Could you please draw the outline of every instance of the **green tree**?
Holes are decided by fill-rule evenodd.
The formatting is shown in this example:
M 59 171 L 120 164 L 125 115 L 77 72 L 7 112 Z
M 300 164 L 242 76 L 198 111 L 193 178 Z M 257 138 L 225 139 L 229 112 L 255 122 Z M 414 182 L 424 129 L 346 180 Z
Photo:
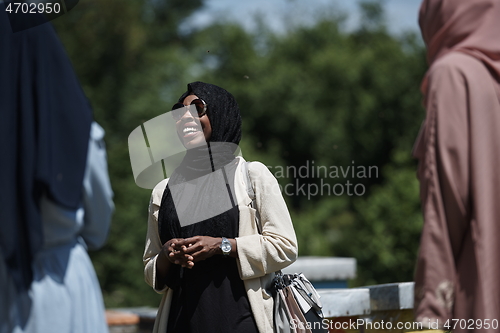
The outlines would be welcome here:
M 201 0 L 176 1 L 156 0 L 141 1 L 125 0 L 86 0 L 80 2 L 73 10 L 53 22 L 65 46 L 82 85 L 93 107 L 95 119 L 105 128 L 110 176 L 115 195 L 114 200 L 116 208 L 107 245 L 101 250 L 91 255 L 103 292 L 107 307 L 147 305 L 157 306 L 160 298 L 144 283 L 142 258 L 147 224 L 147 208 L 151 191 L 137 187 L 134 182 L 128 152 L 128 136 L 133 129 L 142 123 L 169 110 L 169 106 L 185 88 L 184 82 L 193 80 L 189 73 L 193 57 L 186 48 L 190 36 L 180 34 L 177 29 L 181 22 L 203 4 Z
M 418 183 L 415 176 L 416 164 L 410 155 L 423 115 L 419 86 L 426 67 L 423 47 L 415 34 L 410 33 L 397 37 L 389 34 L 384 25 L 383 12 L 379 3 L 363 4 L 366 21 L 357 32 L 347 33 L 341 30 L 342 20 L 340 16 L 319 19 L 313 26 L 297 26 L 284 35 L 276 35 L 262 28 L 256 33 L 247 33 L 238 26 L 218 24 L 199 32 L 193 41 L 199 48 L 211 50 L 198 59 L 199 66 L 204 69 L 203 79 L 225 87 L 235 95 L 242 109 L 244 130 L 242 145 L 246 158 L 264 161 L 276 173 L 276 166 L 299 168 L 314 162 L 316 166 L 351 166 L 376 167 L 378 171 L 370 177 L 359 177 L 350 173 L 339 178 L 327 176 L 296 179 L 289 175 L 278 177 L 282 185 L 299 183 L 308 186 L 327 184 L 362 184 L 366 190 L 362 197 L 343 195 L 318 195 L 310 197 L 299 192 L 287 197 L 299 240 L 300 255 L 330 255 L 354 257 L 358 259 L 358 276 L 355 285 L 412 280 L 414 262 L 419 240 L 421 221 L 418 194 Z
M 418 183 L 415 177 L 416 164 L 411 157 L 411 149 L 423 116 L 418 86 L 426 67 L 423 47 L 414 33 L 395 37 L 387 32 L 380 3 L 364 5 L 366 22 L 355 32 L 345 32 L 341 16 L 320 16 L 313 25 L 291 26 L 285 34 L 274 34 L 261 24 L 256 31 L 249 32 L 235 24 L 220 22 L 190 34 L 179 34 L 177 26 L 202 3 L 198 0 L 178 1 L 86 0 L 69 13 L 56 20 L 55 24 L 95 111 L 95 118 L 105 127 L 111 178 L 115 194 L 116 210 L 107 246 L 92 256 L 108 307 L 148 305 L 157 306 L 159 299 L 143 280 L 142 256 L 150 191 L 138 188 L 134 183 L 128 155 L 127 139 L 130 132 L 142 123 L 167 111 L 185 89 L 188 82 L 199 80 L 220 85 L 234 94 L 242 109 L 243 127 L 242 151 L 248 160 L 259 160 L 271 167 L 282 186 L 292 184 L 306 187 L 361 184 L 365 190 L 362 196 L 328 194 L 309 196 L 296 192 L 286 197 L 298 236 L 300 255 L 350 256 L 358 259 L 358 276 L 355 285 L 412 280 L 421 223 L 418 198 Z M 278 167 L 296 169 L 313 162 L 316 166 L 375 167 L 378 172 L 370 177 L 360 177 L 349 172 L 345 176 L 297 177 L 290 173 L 278 174 Z

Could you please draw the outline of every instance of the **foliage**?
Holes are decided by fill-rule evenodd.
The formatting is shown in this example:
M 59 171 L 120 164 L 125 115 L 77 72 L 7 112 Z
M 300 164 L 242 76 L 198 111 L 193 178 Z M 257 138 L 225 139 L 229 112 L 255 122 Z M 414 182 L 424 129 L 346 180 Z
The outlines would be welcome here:
M 202 4 L 200 0 L 179 1 L 87 0 L 81 2 L 69 13 L 59 18 L 54 24 L 66 48 L 85 91 L 93 106 L 95 118 L 106 130 L 109 171 L 114 192 L 115 212 L 107 244 L 101 251 L 91 254 L 102 288 L 107 307 L 119 306 L 158 305 L 159 299 L 149 286 L 144 283 L 142 256 L 146 232 L 147 208 L 151 191 L 139 188 L 134 184 L 128 151 L 127 138 L 131 131 L 142 123 L 168 110 L 165 101 L 175 100 L 185 89 L 184 82 L 192 79 L 187 73 L 192 62 L 185 48 L 185 38 L 176 32 L 181 21 Z
M 416 166 L 410 155 L 423 114 L 419 90 L 419 84 L 426 67 L 423 49 L 413 33 L 397 38 L 388 34 L 375 4 L 369 4 L 369 22 L 357 31 L 350 33 L 341 32 L 341 19 L 327 18 L 320 20 L 312 27 L 297 27 L 284 36 L 277 36 L 265 31 L 255 34 L 248 34 L 237 26 L 216 25 L 202 31 L 196 36 L 194 44 L 212 50 L 197 61 L 217 64 L 216 68 L 206 72 L 204 79 L 228 88 L 240 102 L 244 119 L 244 150 L 248 159 L 260 160 L 270 167 L 283 186 L 288 185 L 295 190 L 287 198 L 299 240 L 300 255 L 328 255 L 355 257 L 358 261 L 358 278 L 352 284 L 359 285 L 412 280 L 421 224 Z M 363 179 L 349 172 L 347 176 L 336 178 L 323 174 L 319 177 L 281 176 L 279 166 L 298 169 L 307 165 L 310 171 L 314 166 L 361 167 L 376 167 L 379 173 Z M 361 184 L 366 190 L 364 196 L 325 194 L 328 185 L 342 184 L 345 190 L 347 180 L 352 184 Z M 302 184 L 312 192 L 300 192 L 298 184 Z M 324 195 L 311 195 L 321 188 L 325 189 Z
M 390 35 L 384 27 L 383 12 L 377 4 L 364 4 L 366 22 L 356 32 L 343 31 L 341 16 L 319 17 L 315 25 L 291 27 L 286 34 L 274 34 L 262 26 L 251 33 L 232 23 L 219 23 L 189 34 L 178 34 L 177 26 L 202 3 L 198 0 L 178 1 L 86 0 L 55 23 L 84 88 L 94 107 L 95 117 L 106 129 L 110 173 L 115 195 L 116 210 L 108 243 L 102 250 L 92 255 L 108 307 L 125 306 L 158 305 L 158 298 L 143 281 L 142 262 L 149 192 L 134 185 L 127 149 L 127 135 L 141 123 L 165 112 L 184 90 L 187 82 L 199 80 L 220 85 L 234 94 L 240 105 L 243 118 L 242 149 L 247 160 L 259 160 L 271 167 L 283 187 L 292 183 L 292 195 L 286 195 L 298 237 L 300 255 L 354 256 L 358 261 L 358 277 L 352 285 L 358 285 L 412 280 L 421 224 L 415 163 L 410 154 L 423 114 L 420 102 L 419 84 L 425 70 L 424 49 L 414 34 Z M 314 162 L 315 166 L 357 167 L 356 172 L 334 177 L 330 175 L 303 177 L 276 173 L 282 168 L 298 169 Z M 342 194 L 305 195 L 296 189 L 302 185 L 304 189 L 325 186 L 345 185 L 347 181 L 365 190 L 362 196 Z M 369 177 L 358 177 L 359 166 L 378 170 Z

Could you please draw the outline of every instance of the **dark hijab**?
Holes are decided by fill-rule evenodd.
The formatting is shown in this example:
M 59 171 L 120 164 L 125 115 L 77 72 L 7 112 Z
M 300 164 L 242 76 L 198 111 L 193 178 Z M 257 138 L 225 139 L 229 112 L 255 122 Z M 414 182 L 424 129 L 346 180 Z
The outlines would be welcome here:
M 159 213 L 159 231 L 162 244 L 173 238 L 183 238 L 192 236 L 194 231 L 199 229 L 194 225 L 181 227 L 172 196 L 170 186 L 182 184 L 189 180 L 195 179 L 220 169 L 234 161 L 237 148 L 241 138 L 241 119 L 239 107 L 233 96 L 226 90 L 214 85 L 201 82 L 188 83 L 188 90 L 178 99 L 181 103 L 187 96 L 193 94 L 204 100 L 207 105 L 207 113 L 212 129 L 212 134 L 208 141 L 207 146 L 199 147 L 188 150 L 181 164 L 174 172 L 169 180 L 169 184 L 164 192 Z M 228 220 L 230 215 L 226 212 L 204 221 L 207 229 L 205 234 L 215 234 L 224 235 L 225 230 L 230 224 Z M 227 193 L 214 193 L 213 196 L 227 196 Z
M 39 205 L 41 195 L 45 194 L 56 203 L 70 209 L 76 209 L 81 202 L 82 186 L 92 114 L 90 106 L 78 82 L 69 60 L 52 26 L 48 23 L 13 34 L 5 11 L 0 12 L 0 108 L 1 112 L 0 131 L 0 152 L 2 160 L 0 164 L 0 209 L 1 213 L 0 244 L 3 257 L 18 288 L 28 289 L 32 280 L 31 264 L 36 252 L 43 246 L 43 231 Z

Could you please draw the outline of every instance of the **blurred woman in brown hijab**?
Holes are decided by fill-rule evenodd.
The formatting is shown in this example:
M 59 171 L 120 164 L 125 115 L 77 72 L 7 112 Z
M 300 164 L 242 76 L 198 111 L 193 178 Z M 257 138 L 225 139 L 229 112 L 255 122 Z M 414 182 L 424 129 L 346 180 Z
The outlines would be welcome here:
M 427 47 L 427 56 L 430 67 L 423 81 L 422 90 L 425 97 L 426 118 L 415 145 L 414 154 L 419 160 L 418 176 L 420 180 L 424 224 L 415 277 L 415 317 L 427 327 L 431 323 L 431 328 L 452 329 L 456 332 L 475 330 L 485 332 L 497 331 L 500 319 L 500 98 L 500 0 L 424 0 L 421 6 L 419 21 L 423 37 Z M 447 319 L 466 319 L 453 327 L 456 322 L 448 321 L 449 327 L 445 327 Z

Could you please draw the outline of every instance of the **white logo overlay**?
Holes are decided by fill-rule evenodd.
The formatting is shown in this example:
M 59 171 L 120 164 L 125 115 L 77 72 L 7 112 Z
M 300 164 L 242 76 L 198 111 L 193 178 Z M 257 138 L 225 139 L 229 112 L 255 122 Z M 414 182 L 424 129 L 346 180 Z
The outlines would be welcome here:
M 193 179 L 176 183 L 170 182 L 169 187 L 181 227 L 200 222 L 221 214 L 233 208 L 237 204 L 234 188 L 234 170 L 235 164 L 219 165 L 213 155 L 223 150 L 232 151 L 236 154 L 240 153 L 239 147 L 231 143 L 217 142 L 208 144 L 203 138 L 203 142 L 195 147 L 198 160 L 203 160 L 205 164 L 199 166 L 199 170 L 206 167 L 206 163 L 210 161 L 212 169 Z M 152 189 L 159 183 L 172 175 L 174 171 L 181 172 L 186 169 L 182 162 L 186 154 L 187 150 L 182 140 L 182 132 L 172 115 L 170 111 L 144 123 L 133 130 L 129 136 L 128 141 L 130 159 L 135 182 L 140 188 Z M 191 162 L 189 167 L 198 169 L 196 162 Z M 197 126 L 202 127 L 198 118 L 193 118 Z

